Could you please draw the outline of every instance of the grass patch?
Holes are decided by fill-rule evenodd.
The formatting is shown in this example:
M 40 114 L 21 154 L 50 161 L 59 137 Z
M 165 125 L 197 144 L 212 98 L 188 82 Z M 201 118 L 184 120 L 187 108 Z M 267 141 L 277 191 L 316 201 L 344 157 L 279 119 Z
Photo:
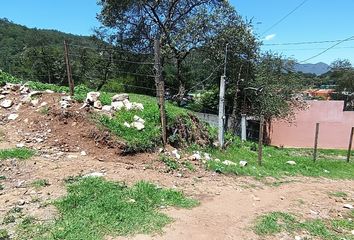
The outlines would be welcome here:
M 296 176 L 300 175 L 304 176 L 321 177 L 344 179 L 354 179 L 354 163 L 352 162 L 348 163 L 342 158 L 346 156 L 346 151 L 342 150 L 319 150 L 319 161 L 313 162 L 312 158 L 312 150 L 308 149 L 281 149 L 269 146 L 264 146 L 263 151 L 263 166 L 259 166 L 257 162 L 257 149 L 254 149 L 254 143 L 248 142 L 243 143 L 239 140 L 235 140 L 226 150 L 221 151 L 215 148 L 203 149 L 204 152 L 210 153 L 213 157 L 221 160 L 220 162 L 212 161 L 208 161 L 207 168 L 214 171 L 225 173 L 231 173 L 239 175 L 243 175 L 259 177 L 274 176 L 272 177 Z M 229 160 L 235 162 L 236 166 L 227 166 L 221 163 L 225 160 Z M 238 164 L 240 160 L 245 160 L 249 163 L 246 167 L 240 167 Z M 290 165 L 286 163 L 288 161 L 295 161 L 297 165 Z
M 39 179 L 34 181 L 31 183 L 31 187 L 32 186 L 38 189 L 45 187 L 50 185 L 48 181 L 49 180 L 43 179 Z
M 178 170 L 180 168 L 180 164 L 176 160 L 165 155 L 161 155 L 160 158 L 161 161 L 168 167 L 169 171 Z
M 354 215 L 354 210 L 346 218 L 340 219 L 321 219 L 300 221 L 294 216 L 292 214 L 280 212 L 272 212 L 258 218 L 254 227 L 255 233 L 262 236 L 273 235 L 278 233 L 285 232 L 293 236 L 300 235 L 304 233 L 313 237 L 319 237 L 320 239 L 329 240 L 354 239 L 350 231 L 354 228 L 354 223 L 352 219 Z
M 335 192 L 330 192 L 329 195 L 330 196 L 342 198 L 346 197 L 349 195 L 346 193 L 341 191 L 337 191 Z
M 17 234 L 21 236 L 21 239 L 61 239 L 72 240 L 76 239 L 95 240 L 103 239 L 106 234 L 111 236 L 158 232 L 167 224 L 172 220 L 166 215 L 157 211 L 162 207 L 172 206 L 186 208 L 190 208 L 198 205 L 197 201 L 184 197 L 182 193 L 167 189 L 160 188 L 150 183 L 144 182 L 139 182 L 132 187 L 128 187 L 122 184 L 106 181 L 101 178 L 83 178 L 73 183 L 68 185 L 68 195 L 54 203 L 60 213 L 60 217 L 56 222 L 51 225 L 46 225 L 37 223 L 32 219 L 21 224 Z
M 22 160 L 27 159 L 33 156 L 35 153 L 33 150 L 25 148 L 15 148 L 11 149 L 4 149 L 0 150 L 0 160 L 11 159 L 13 158 Z
M 0 239 L 2 240 L 6 240 L 10 239 L 10 237 L 7 231 L 8 230 L 2 229 L 0 229 Z

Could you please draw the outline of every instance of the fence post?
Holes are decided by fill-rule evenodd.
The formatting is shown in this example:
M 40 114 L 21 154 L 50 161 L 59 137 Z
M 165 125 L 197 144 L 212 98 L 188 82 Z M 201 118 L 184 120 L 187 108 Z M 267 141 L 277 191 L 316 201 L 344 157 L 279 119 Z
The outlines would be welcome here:
M 354 131 L 354 127 L 352 127 L 351 130 L 349 144 L 347 157 L 347 161 L 349 164 L 350 159 L 352 146 Z
M 265 117 L 261 116 L 260 121 L 259 131 L 259 135 L 258 152 L 258 163 L 261 167 L 262 163 L 262 159 L 263 143 L 263 139 L 264 123 L 264 118 Z
M 155 81 L 157 92 L 158 104 L 160 112 L 160 116 L 162 133 L 162 140 L 164 148 L 166 147 L 167 141 L 167 128 L 165 106 L 165 101 L 164 82 L 162 74 L 161 57 L 161 52 L 160 41 L 156 39 L 154 43 L 154 56 L 155 64 L 154 62 L 155 74 Z
M 71 65 L 70 66 L 69 52 L 69 48 L 68 44 L 66 40 L 64 40 L 64 44 L 65 58 L 66 66 L 67 70 L 67 74 L 69 86 L 70 92 L 70 96 L 73 96 L 74 94 L 74 82 L 72 78 Z
M 314 146 L 313 159 L 314 163 L 317 159 L 317 155 L 318 139 L 319 131 L 320 123 L 316 123 L 315 139 Z

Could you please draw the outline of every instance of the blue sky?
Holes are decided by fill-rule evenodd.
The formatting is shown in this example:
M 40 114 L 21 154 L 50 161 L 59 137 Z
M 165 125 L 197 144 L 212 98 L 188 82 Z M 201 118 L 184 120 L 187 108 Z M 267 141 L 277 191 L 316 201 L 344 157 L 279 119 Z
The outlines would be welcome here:
M 254 31 L 265 44 L 269 44 L 331 40 L 339 40 L 354 36 L 354 29 L 352 25 L 354 22 L 354 0 L 309 0 L 277 26 L 262 35 L 263 32 L 295 8 L 301 4 L 304 0 L 231 0 L 232 4 L 243 17 L 249 19 L 253 19 L 254 27 Z M 16 23 L 32 27 L 51 29 L 55 29 L 66 32 L 83 35 L 88 35 L 92 33 L 92 28 L 99 25 L 98 21 L 94 18 L 99 10 L 95 0 L 1 0 L 0 17 L 5 17 Z M 325 44 L 274 46 L 265 46 L 261 49 L 282 53 L 283 55 L 295 58 L 301 61 L 313 56 L 334 44 L 335 43 L 323 43 Z M 349 41 L 341 44 L 320 56 L 308 61 L 309 63 L 324 62 L 329 63 L 338 58 L 349 58 L 354 64 L 354 41 Z

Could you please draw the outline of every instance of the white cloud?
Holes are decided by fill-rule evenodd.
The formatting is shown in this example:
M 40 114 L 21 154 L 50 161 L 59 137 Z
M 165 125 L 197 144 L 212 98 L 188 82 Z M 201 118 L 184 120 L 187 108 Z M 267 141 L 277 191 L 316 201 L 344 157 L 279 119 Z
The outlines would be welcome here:
M 276 34 L 271 34 L 266 36 L 264 36 L 266 37 L 262 40 L 267 41 L 273 40 L 276 36 Z

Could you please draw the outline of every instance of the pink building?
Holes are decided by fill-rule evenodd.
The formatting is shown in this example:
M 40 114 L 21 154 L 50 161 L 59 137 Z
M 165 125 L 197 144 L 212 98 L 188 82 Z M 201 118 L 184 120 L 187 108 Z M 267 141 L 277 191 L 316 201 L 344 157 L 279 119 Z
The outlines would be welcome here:
M 307 101 L 308 105 L 308 109 L 296 112 L 295 120 L 291 123 L 279 120 L 272 121 L 268 134 L 271 145 L 287 147 L 312 148 L 314 145 L 315 127 L 317 122 L 320 123 L 319 137 L 318 144 L 318 148 L 329 149 L 346 149 L 348 148 L 351 129 L 354 125 L 354 111 L 343 111 L 344 103 L 343 101 Z

